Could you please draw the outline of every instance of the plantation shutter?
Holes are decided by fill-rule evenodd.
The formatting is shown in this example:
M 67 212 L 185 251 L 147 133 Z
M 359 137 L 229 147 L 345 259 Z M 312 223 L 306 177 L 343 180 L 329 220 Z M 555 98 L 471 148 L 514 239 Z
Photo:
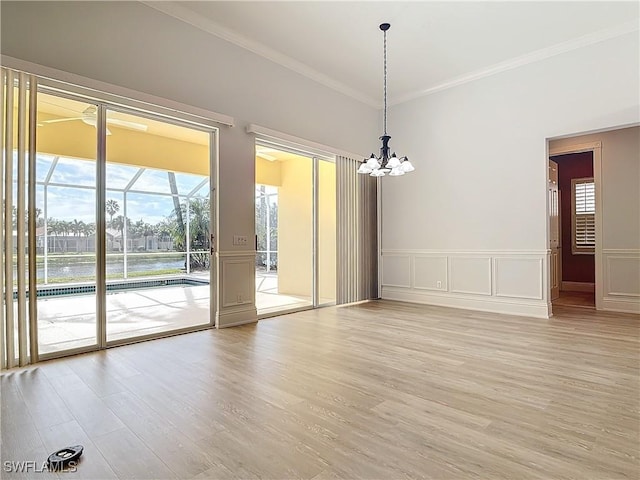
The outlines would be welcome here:
M 574 253 L 587 252 L 593 252 L 595 247 L 595 185 L 592 178 L 587 179 L 574 179 L 573 183 L 574 203 L 574 240 L 573 245 L 574 249 Z

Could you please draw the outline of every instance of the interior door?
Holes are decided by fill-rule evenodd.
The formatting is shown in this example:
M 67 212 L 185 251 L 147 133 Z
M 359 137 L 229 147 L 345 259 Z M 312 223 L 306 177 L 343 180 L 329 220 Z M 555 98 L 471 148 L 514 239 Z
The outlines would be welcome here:
M 548 183 L 549 205 L 549 221 L 550 243 L 549 247 L 551 252 L 550 257 L 550 274 L 551 296 L 552 301 L 558 298 L 560 294 L 561 276 L 561 265 L 562 259 L 560 233 L 560 219 L 559 215 L 560 209 L 560 194 L 558 186 L 558 166 L 556 162 L 549 160 L 549 179 Z

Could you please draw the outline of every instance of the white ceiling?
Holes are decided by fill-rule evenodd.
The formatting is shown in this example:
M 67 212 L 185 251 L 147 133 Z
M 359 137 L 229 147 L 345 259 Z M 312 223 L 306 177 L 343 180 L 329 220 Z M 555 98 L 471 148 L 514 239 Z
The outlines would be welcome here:
M 388 68 L 389 104 L 397 103 L 434 91 L 619 35 L 638 30 L 640 2 L 519 2 L 459 2 L 455 1 L 403 2 L 254 2 L 234 1 L 186 2 L 143 2 L 148 5 L 267 58 L 368 104 L 380 106 L 382 94 L 382 34 L 377 25 L 384 22 L 392 23 L 388 35 Z

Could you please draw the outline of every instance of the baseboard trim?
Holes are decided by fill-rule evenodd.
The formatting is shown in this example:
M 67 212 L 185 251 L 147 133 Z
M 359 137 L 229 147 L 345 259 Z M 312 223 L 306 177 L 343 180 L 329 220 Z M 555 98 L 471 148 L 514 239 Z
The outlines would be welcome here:
M 358 305 L 370 302 L 377 299 L 365 299 L 367 300 L 356 301 L 354 302 L 339 304 L 335 306 L 339 308 L 345 307 L 349 307 Z
M 595 283 L 587 282 L 562 281 L 561 286 L 561 291 L 585 292 L 594 293 L 595 291 Z
M 257 311 L 254 304 L 250 308 L 234 309 L 231 311 L 221 311 L 218 316 L 217 328 L 225 328 L 238 326 L 257 322 L 258 318 Z
M 631 299 L 627 300 L 617 299 L 613 299 L 609 297 L 605 297 L 602 301 L 600 310 L 624 313 L 640 314 L 640 300 L 635 300 Z
M 472 310 L 495 313 L 548 319 L 551 314 L 551 306 L 544 300 L 538 302 L 506 300 L 494 298 L 479 298 L 458 295 L 417 292 L 404 289 L 396 289 L 382 286 L 382 299 L 401 301 L 462 309 L 467 310 Z

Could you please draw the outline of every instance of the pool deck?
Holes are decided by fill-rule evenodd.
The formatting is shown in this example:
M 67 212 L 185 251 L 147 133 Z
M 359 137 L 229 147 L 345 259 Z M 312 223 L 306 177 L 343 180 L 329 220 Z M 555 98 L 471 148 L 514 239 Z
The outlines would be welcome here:
M 107 294 L 107 341 L 115 341 L 204 325 L 210 323 L 210 285 L 177 285 L 113 291 Z M 95 345 L 96 333 L 96 296 L 92 293 L 78 295 L 50 296 L 38 298 L 38 339 L 40 354 L 54 354 L 59 351 Z M 256 272 L 256 304 L 259 314 L 270 313 L 303 307 L 311 305 L 311 298 L 278 294 L 277 273 Z
M 202 325 L 209 323 L 209 285 L 195 286 L 180 285 L 167 287 L 142 289 L 115 292 L 107 294 L 107 342 Z M 96 332 L 96 301 L 95 294 L 44 298 L 38 300 L 38 336 L 41 354 L 88 346 L 95 344 Z

